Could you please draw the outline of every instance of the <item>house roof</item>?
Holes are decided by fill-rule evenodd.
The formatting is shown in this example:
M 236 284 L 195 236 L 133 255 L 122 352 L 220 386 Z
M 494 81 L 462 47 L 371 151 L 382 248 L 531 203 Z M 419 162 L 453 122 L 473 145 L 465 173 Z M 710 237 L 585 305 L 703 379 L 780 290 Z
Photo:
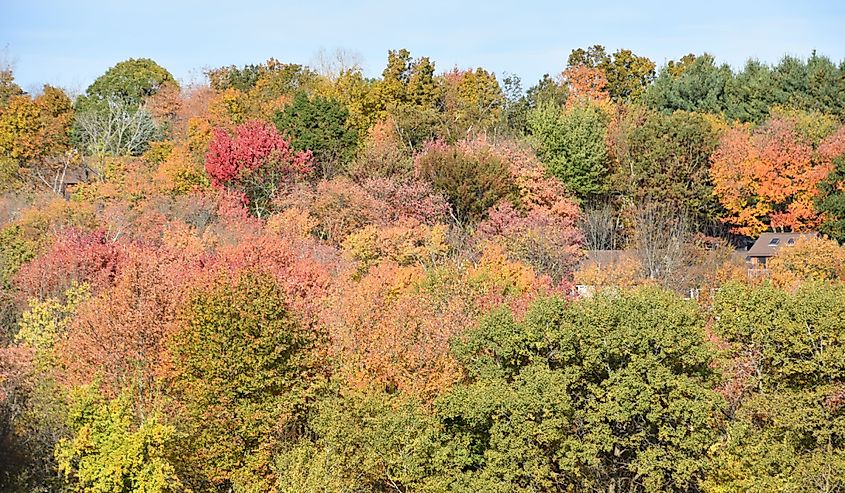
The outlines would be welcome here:
M 775 255 L 780 248 L 792 246 L 800 239 L 805 238 L 811 238 L 817 236 L 817 232 L 809 232 L 805 233 L 764 233 L 759 237 L 745 255 L 752 257 L 771 257 Z
M 63 183 L 67 184 L 74 184 L 86 182 L 88 181 L 88 175 L 87 170 L 83 167 L 76 167 L 72 168 L 68 168 L 65 172 Z

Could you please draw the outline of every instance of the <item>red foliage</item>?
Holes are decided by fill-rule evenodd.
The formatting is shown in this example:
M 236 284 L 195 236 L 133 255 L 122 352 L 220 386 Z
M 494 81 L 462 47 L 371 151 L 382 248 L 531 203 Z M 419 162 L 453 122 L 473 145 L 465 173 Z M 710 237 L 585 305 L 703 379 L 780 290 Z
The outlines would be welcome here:
M 313 166 L 311 152 L 296 152 L 291 148 L 290 143 L 283 138 L 272 125 L 256 120 L 239 125 L 234 132 L 234 137 L 221 128 L 214 129 L 213 136 L 208 148 L 205 165 L 207 171 L 212 178 L 214 186 L 219 187 L 226 183 L 240 178 L 242 174 L 252 172 L 262 166 L 272 162 L 280 166 L 279 171 L 290 176 L 309 173 Z
M 155 380 L 166 368 L 169 360 L 165 345 L 168 336 L 174 329 L 174 321 L 187 284 L 195 279 L 197 260 L 185 258 L 179 252 L 133 246 L 127 249 L 125 260 L 112 288 L 106 290 L 80 306 L 66 336 L 60 343 L 57 353 L 65 370 L 64 378 L 69 384 L 89 383 L 99 376 L 104 391 L 113 396 L 125 388 L 131 388 L 141 393 L 141 398 L 148 398 L 155 387 Z
M 449 206 L 445 197 L 441 194 L 434 191 L 429 183 L 414 179 L 399 180 L 391 178 L 374 178 L 364 182 L 362 187 L 376 199 L 385 203 L 387 215 L 381 220 L 386 223 L 393 223 L 398 222 L 405 218 L 409 218 L 425 224 L 433 224 L 445 221 L 448 216 Z
M 549 275 L 556 283 L 571 281 L 572 275 L 582 257 L 581 248 L 583 241 L 583 234 L 575 225 L 578 210 L 576 206 L 570 211 L 562 213 L 546 208 L 536 207 L 525 213 L 521 213 L 508 202 L 502 202 L 488 212 L 488 218 L 478 225 L 477 239 L 491 241 L 503 245 L 510 256 L 528 264 L 539 274 Z
M 21 267 L 14 280 L 22 295 L 42 299 L 49 296 L 57 296 L 75 281 L 89 283 L 94 291 L 109 285 L 116 274 L 123 252 L 121 246 L 110 240 L 103 231 L 86 232 L 75 229 L 64 229 L 57 234 L 52 244 L 45 252 Z
M 300 242 L 280 237 L 266 236 L 244 237 L 239 243 L 219 248 L 214 256 L 205 261 L 205 268 L 210 280 L 221 273 L 227 273 L 234 278 L 236 272 L 246 270 L 262 272 L 273 276 L 285 292 L 291 306 L 307 323 L 312 322 L 319 304 L 329 291 L 332 279 L 331 273 L 336 267 L 339 256 L 328 254 L 314 242 L 305 241 Z
M 819 155 L 826 160 L 831 161 L 841 156 L 845 155 L 845 125 L 841 125 L 837 131 L 823 139 L 819 145 L 818 150 Z

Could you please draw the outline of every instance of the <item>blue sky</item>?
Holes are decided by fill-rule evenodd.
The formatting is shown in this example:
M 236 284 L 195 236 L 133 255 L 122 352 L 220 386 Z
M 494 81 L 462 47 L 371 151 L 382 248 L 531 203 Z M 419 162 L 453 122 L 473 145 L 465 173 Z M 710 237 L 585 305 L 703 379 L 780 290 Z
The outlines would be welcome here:
M 0 0 L 0 48 L 6 46 L 5 58 L 13 63 L 17 80 L 24 89 L 33 90 L 48 82 L 79 92 L 112 65 L 130 57 L 151 57 L 183 81 L 200 80 L 203 67 L 262 62 L 272 56 L 284 62 L 309 63 L 320 49 L 344 48 L 360 53 L 366 74 L 378 75 L 384 67 L 388 49 L 408 48 L 414 56 L 429 55 L 440 70 L 481 66 L 500 74 L 507 72 L 521 76 L 527 88 L 544 74 L 561 72 L 571 49 L 601 43 L 610 51 L 626 47 L 661 64 L 689 53 L 711 52 L 720 60 L 740 67 L 749 56 L 774 63 L 786 53 L 805 57 L 814 49 L 838 62 L 845 58 L 845 4 L 842 0 L 749 2 L 716 0 L 688 2 L 634 1 L 565 2 L 549 0 L 489 1 L 432 0 L 417 2 L 370 0 L 361 2 L 308 0 L 291 2 L 168 0 L 120 1 Z

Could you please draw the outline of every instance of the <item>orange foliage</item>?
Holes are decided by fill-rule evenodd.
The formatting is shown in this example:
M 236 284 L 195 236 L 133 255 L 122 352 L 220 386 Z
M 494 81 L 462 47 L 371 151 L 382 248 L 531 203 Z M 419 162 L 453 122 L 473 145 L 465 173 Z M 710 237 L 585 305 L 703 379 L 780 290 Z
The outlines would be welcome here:
M 800 231 L 815 228 L 820 219 L 814 208 L 813 201 L 818 192 L 816 186 L 828 174 L 831 164 L 829 159 L 813 150 L 812 146 L 795 131 L 793 122 L 774 118 L 764 126 L 752 132 L 749 126 L 736 126 L 726 133 L 712 159 L 711 173 L 714 181 L 715 192 L 729 214 L 724 220 L 734 225 L 732 231 L 739 234 L 755 236 L 767 229 Z
M 331 353 L 340 363 L 339 373 L 354 388 L 364 388 L 374 385 L 387 389 L 398 390 L 426 398 L 430 398 L 447 389 L 461 377 L 459 366 L 449 354 L 449 340 L 470 324 L 471 320 L 461 297 L 454 297 L 442 307 L 427 293 L 421 292 L 419 285 L 426 275 L 420 267 L 401 267 L 389 261 L 375 266 L 359 283 L 353 281 L 342 287 L 324 314 L 331 340 Z
M 95 291 L 107 287 L 113 280 L 123 256 L 123 249 L 111 240 L 102 232 L 89 233 L 74 229 L 67 229 L 58 233 L 50 246 L 45 252 L 21 267 L 13 281 L 25 298 L 43 299 L 50 296 L 56 297 L 74 282 L 88 282 Z
M 162 250 L 131 247 L 126 253 L 126 258 L 112 288 L 107 290 L 80 306 L 58 351 L 65 372 L 64 379 L 71 384 L 88 383 L 99 377 L 104 391 L 113 396 L 125 388 L 131 388 L 146 400 L 156 388 L 156 379 L 166 367 L 168 359 L 165 346 L 166 339 L 174 329 L 174 321 L 186 281 L 192 278 L 191 267 L 197 264 L 181 255 Z
M 386 259 L 376 264 L 359 280 L 352 276 L 339 283 L 339 288 L 328 300 L 322 318 L 330 337 L 330 352 L 337 364 L 338 374 L 353 388 L 361 389 L 374 386 L 410 394 L 427 401 L 446 391 L 461 378 L 460 367 L 450 353 L 450 342 L 475 325 L 481 315 L 498 306 L 506 303 L 519 317 L 537 296 L 557 292 L 546 276 L 536 276 L 530 267 L 523 263 L 509 260 L 501 248 L 491 244 L 486 247 L 477 263 L 467 266 L 448 263 L 439 267 L 428 269 L 418 265 L 404 267 Z
M 607 88 L 608 81 L 603 71 L 597 68 L 593 68 L 582 65 L 577 65 L 567 68 L 562 75 L 563 79 L 569 90 L 567 104 L 571 104 L 578 101 L 586 99 L 592 101 L 609 101 L 610 97 Z

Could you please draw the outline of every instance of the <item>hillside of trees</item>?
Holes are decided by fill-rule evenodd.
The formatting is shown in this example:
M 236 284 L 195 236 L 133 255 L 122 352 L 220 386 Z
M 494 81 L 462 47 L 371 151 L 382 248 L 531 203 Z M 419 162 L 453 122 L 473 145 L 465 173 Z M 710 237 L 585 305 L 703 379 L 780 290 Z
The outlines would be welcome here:
M 580 48 L 534 85 L 480 68 L 442 68 L 403 49 L 389 52 L 381 78 L 368 78 L 342 51 L 315 67 L 278 62 L 207 69 L 205 83 L 183 85 L 152 59 L 117 62 L 77 97 L 46 84 L 37 95 L 21 91 L 10 68 L 0 67 L 0 492 L 473 492 L 845 492 L 845 246 L 845 66 L 818 54 L 732 69 L 707 54 L 686 56 L 661 67 L 628 49 Z M 820 232 L 783 251 L 752 276 L 740 252 L 763 232 Z M 612 251 L 621 260 L 609 266 L 588 261 L 595 251 Z

